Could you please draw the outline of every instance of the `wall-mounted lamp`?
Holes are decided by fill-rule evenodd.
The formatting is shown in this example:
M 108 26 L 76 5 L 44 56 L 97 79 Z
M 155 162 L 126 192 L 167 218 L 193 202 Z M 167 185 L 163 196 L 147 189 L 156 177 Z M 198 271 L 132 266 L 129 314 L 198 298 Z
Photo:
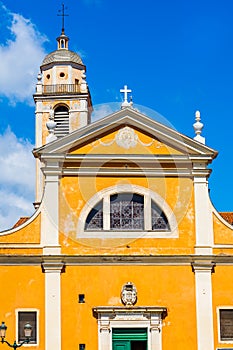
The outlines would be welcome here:
M 2 322 L 1 326 L 0 324 L 0 332 L 1 342 L 2 344 L 5 343 L 10 347 L 11 347 L 15 350 L 19 347 L 21 347 L 23 344 L 31 342 L 30 341 L 30 339 L 32 331 L 32 326 L 28 323 L 27 322 L 24 326 L 24 331 L 25 337 L 26 339 L 22 342 L 18 344 L 17 344 L 15 340 L 13 344 L 11 344 L 6 340 L 5 339 L 7 327 L 5 324 L 5 322 Z

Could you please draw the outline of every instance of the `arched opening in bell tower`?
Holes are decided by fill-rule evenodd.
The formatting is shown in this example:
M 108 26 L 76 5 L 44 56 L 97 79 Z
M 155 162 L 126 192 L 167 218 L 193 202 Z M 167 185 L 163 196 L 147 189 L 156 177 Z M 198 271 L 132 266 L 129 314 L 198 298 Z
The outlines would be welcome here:
M 69 110 L 67 106 L 63 105 L 58 105 L 54 110 L 54 120 L 56 123 L 55 132 L 54 130 L 55 135 L 59 138 L 69 134 Z

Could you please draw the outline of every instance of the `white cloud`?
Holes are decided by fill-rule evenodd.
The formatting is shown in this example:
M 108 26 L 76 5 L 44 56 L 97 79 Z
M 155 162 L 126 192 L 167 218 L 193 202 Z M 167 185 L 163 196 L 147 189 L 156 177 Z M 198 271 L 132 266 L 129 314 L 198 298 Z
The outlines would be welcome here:
M 93 122 L 113 113 L 120 109 L 120 106 L 121 104 L 117 102 L 109 102 L 111 103 L 106 103 L 95 105 L 93 106 L 94 110 L 92 114 L 92 122 Z
M 31 152 L 34 146 L 29 141 L 22 139 L 17 139 L 16 135 L 8 128 L 4 134 L 0 135 L 0 147 L 1 151 L 0 158 L 1 169 L 0 176 L 0 230 L 3 230 L 12 227 L 19 218 L 23 216 L 30 216 L 34 210 L 32 204 L 34 200 L 35 170 L 35 161 Z
M 30 216 L 33 210 L 33 207 L 31 203 L 26 199 L 5 189 L 1 190 L 0 188 L 0 231 L 11 228 L 17 222 L 20 217 L 29 216 Z
M 46 54 L 43 48 L 43 45 L 47 38 L 39 32 L 30 20 L 26 19 L 21 14 L 12 13 L 3 6 L 2 5 L 0 10 L 5 11 L 10 21 L 9 31 L 12 37 L 4 43 L 0 43 L 0 55 L 1 59 L 0 70 L 0 95 L 5 96 L 9 99 L 11 103 L 24 102 L 31 103 L 32 99 L 32 95 L 35 90 L 35 86 L 38 69 L 43 59 Z
M 115 112 L 120 110 L 122 102 L 108 102 L 110 103 L 106 103 L 95 105 L 93 106 L 94 110 L 92 113 L 92 122 L 100 119 Z M 141 105 L 137 104 L 133 104 L 133 109 L 148 116 L 157 121 L 171 128 L 175 129 L 175 127 L 164 117 L 156 111 L 148 107 Z

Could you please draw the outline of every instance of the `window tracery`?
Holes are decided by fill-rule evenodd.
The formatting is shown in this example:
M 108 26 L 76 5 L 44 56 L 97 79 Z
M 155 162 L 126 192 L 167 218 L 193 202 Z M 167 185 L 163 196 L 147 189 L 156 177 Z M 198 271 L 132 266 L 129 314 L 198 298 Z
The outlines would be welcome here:
M 144 200 L 143 196 L 137 194 L 127 193 L 121 193 L 117 194 L 111 195 L 110 200 L 110 230 L 144 230 Z
M 99 230 L 103 229 L 103 201 L 101 201 L 93 208 L 91 210 L 87 217 L 85 225 L 85 230 Z
M 152 230 L 165 230 L 169 229 L 169 226 L 167 218 L 163 212 L 161 210 L 156 204 L 154 201 L 152 201 L 151 206 L 151 212 L 152 226 Z
M 85 223 L 85 230 L 88 231 L 102 230 L 117 231 L 144 231 L 146 225 L 150 231 L 167 231 L 170 229 L 168 220 L 165 214 L 154 201 L 150 198 L 151 215 L 146 215 L 149 213 L 145 213 L 145 203 L 144 196 L 139 194 L 125 192 L 127 193 L 119 193 L 110 195 L 105 198 L 108 210 L 107 210 L 105 205 L 105 212 L 103 209 L 103 200 L 97 203 L 90 211 L 87 216 Z M 145 225 L 145 221 L 149 218 L 150 222 Z M 104 224 L 104 215 L 106 219 Z

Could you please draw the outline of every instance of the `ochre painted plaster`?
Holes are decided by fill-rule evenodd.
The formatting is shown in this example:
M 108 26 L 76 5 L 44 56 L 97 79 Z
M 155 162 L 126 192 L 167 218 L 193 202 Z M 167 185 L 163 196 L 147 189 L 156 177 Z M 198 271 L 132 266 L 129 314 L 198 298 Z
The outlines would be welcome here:
M 221 218 L 221 220 L 214 214 L 213 213 L 213 217 L 214 235 L 214 243 L 217 244 L 233 244 L 233 229 L 228 226 L 230 225 L 226 223 L 224 219 Z
M 98 336 L 96 319 L 92 315 L 92 308 L 99 306 L 118 306 L 122 305 L 120 301 L 120 292 L 123 285 L 128 281 L 133 282 L 137 288 L 138 296 L 138 300 L 136 306 L 146 306 L 151 305 L 161 307 L 167 307 L 168 315 L 164 320 L 162 334 L 163 349 L 170 349 L 174 348 L 174 343 L 176 349 L 185 349 L 196 350 L 197 346 L 195 332 L 190 332 L 190 329 L 195 329 L 196 325 L 195 308 L 195 298 L 194 275 L 191 270 L 191 266 L 126 266 L 103 266 L 73 266 L 67 267 L 66 271 L 62 276 L 62 293 L 63 297 L 62 310 L 63 320 L 62 318 L 63 347 L 72 348 L 73 343 L 85 343 L 87 348 L 98 349 Z M 85 294 L 85 304 L 79 304 L 78 302 L 78 294 Z M 72 295 L 77 297 L 70 298 L 70 291 L 72 291 Z M 74 336 L 66 337 L 70 332 Z M 65 321 L 72 318 L 72 322 Z
M 119 130 L 114 131 L 110 133 L 97 139 L 92 140 L 92 142 L 88 142 L 88 144 L 82 146 L 71 150 L 70 154 L 114 154 L 145 154 L 149 155 L 156 154 L 164 155 L 166 154 L 175 155 L 182 154 L 180 151 L 174 148 L 159 141 L 159 140 L 146 135 L 142 132 L 135 130 L 134 131 L 138 139 L 137 144 L 133 147 L 126 148 L 119 146 L 115 140 Z
M 35 243 L 39 244 L 40 242 L 40 238 L 41 218 L 41 214 L 40 214 L 29 224 L 23 224 L 24 227 L 22 228 L 19 226 L 14 232 L 10 234 L 0 235 L 0 249 L 2 243 L 13 243 L 15 244 L 20 243 L 24 244 Z

